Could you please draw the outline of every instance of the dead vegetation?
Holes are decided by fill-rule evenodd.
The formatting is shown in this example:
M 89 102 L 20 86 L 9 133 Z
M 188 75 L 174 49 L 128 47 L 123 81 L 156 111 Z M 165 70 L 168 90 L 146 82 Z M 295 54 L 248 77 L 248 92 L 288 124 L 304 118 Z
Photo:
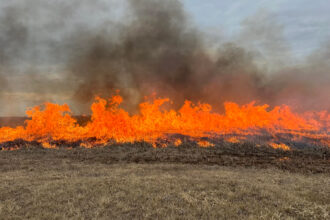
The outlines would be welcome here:
M 0 219 L 25 219 L 29 218 L 44 219 L 114 219 L 156 219 L 173 219 L 177 218 L 190 219 L 254 219 L 258 218 L 271 219 L 295 218 L 302 219 L 328 219 L 330 210 L 329 201 L 330 185 L 330 175 L 320 174 L 306 175 L 283 172 L 276 169 L 230 168 L 216 166 L 167 164 L 116 164 L 110 165 L 99 163 L 87 163 L 74 161 L 70 159 L 58 159 L 52 158 L 40 160 L 26 158 L 26 160 L 14 161 L 17 165 L 11 164 L 12 169 L 5 165 L 2 158 L 2 168 L 0 180 Z
M 324 160 L 322 173 L 314 174 L 309 170 L 310 163 L 320 163 L 315 161 L 317 156 L 310 156 L 311 162 L 303 154 L 274 151 L 273 155 L 263 155 L 250 149 L 239 153 L 223 147 L 221 156 L 220 149 L 190 147 L 154 149 L 140 142 L 140 146 L 112 146 L 94 149 L 23 149 L 16 151 L 0 151 L 0 219 L 156 219 L 330 219 L 330 183 L 329 160 Z M 236 152 L 235 156 L 228 152 Z M 295 165 L 296 169 L 291 168 Z

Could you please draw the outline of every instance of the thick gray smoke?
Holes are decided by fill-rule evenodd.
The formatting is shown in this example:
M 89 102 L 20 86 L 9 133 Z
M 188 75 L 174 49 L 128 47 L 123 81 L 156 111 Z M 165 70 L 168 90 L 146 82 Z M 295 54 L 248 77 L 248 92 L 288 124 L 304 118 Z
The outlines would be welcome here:
M 75 98 L 80 101 L 90 101 L 97 94 L 105 95 L 118 88 L 133 106 L 139 102 L 141 98 L 155 92 L 160 96 L 168 96 L 173 99 L 175 103 L 181 103 L 186 99 L 197 101 L 216 102 L 220 103 L 227 100 L 246 102 L 255 98 L 261 88 L 262 76 L 253 62 L 253 57 L 247 52 L 233 44 L 227 44 L 220 48 L 216 55 L 211 56 L 203 42 L 201 34 L 190 24 L 181 4 L 177 0 L 158 1 L 144 0 L 136 1 L 130 0 L 129 6 L 131 22 L 120 27 L 115 31 L 95 33 L 87 39 L 83 34 L 78 33 L 76 40 L 85 46 L 83 51 L 77 51 L 77 55 L 69 65 L 72 73 L 71 77 L 78 82 L 78 89 L 75 93 Z M 81 43 L 80 35 L 84 36 Z
M 15 17 L 15 12 L 12 10 L 8 10 L 6 14 L 1 14 L 0 20 L 1 18 L 0 28 L 1 32 L 0 33 L 0 87 L 0 94 L 4 92 L 8 89 L 8 83 L 6 77 L 6 73 L 10 72 L 10 65 L 12 61 L 17 60 L 19 56 L 19 52 L 22 47 L 24 47 L 26 40 L 26 28 L 20 23 L 19 23 Z
M 256 100 L 261 103 L 267 103 L 272 105 L 289 104 L 300 110 L 309 110 L 330 109 L 328 94 L 330 94 L 329 59 L 329 47 L 325 47 L 308 58 L 303 64 L 289 66 L 287 61 L 291 59 L 289 49 L 280 33 L 283 27 L 277 24 L 266 12 L 262 11 L 242 22 L 242 32 L 231 42 L 219 42 L 210 46 L 205 39 L 205 35 L 194 26 L 185 12 L 182 3 L 177 0 L 127 0 L 120 4 L 116 1 L 67 1 L 15 0 L 1 7 L 0 25 L 1 29 L 0 36 L 0 93 L 11 90 L 20 97 L 17 102 L 21 101 L 27 104 L 39 104 L 44 101 L 68 102 L 75 105 L 80 112 L 84 112 L 96 95 L 107 97 L 119 89 L 125 100 L 127 109 L 133 110 L 144 97 L 154 93 L 162 97 L 170 97 L 176 105 L 181 105 L 185 99 L 210 103 L 220 109 L 224 101 L 234 101 L 241 104 Z

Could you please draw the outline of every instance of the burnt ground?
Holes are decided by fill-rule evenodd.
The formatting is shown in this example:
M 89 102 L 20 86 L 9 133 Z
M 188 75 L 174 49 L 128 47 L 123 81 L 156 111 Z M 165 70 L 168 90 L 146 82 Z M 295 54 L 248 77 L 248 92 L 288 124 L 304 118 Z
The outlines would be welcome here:
M 286 151 L 279 149 L 275 149 L 265 146 L 257 146 L 252 143 L 225 143 L 217 144 L 213 147 L 203 148 L 199 147 L 196 143 L 184 143 L 178 147 L 173 146 L 169 146 L 165 148 L 153 148 L 150 144 L 142 142 L 131 144 L 114 144 L 103 147 L 96 147 L 91 149 L 87 149 L 79 147 L 69 149 L 64 145 L 59 147 L 59 149 L 45 149 L 37 145 L 33 146 L 33 142 L 28 144 L 23 142 L 25 146 L 13 151 L 0 151 L 0 164 L 1 170 L 14 169 L 13 163 L 19 163 L 15 166 L 19 166 L 20 161 L 32 160 L 31 162 L 39 160 L 52 161 L 61 161 L 61 159 L 69 160 L 86 163 L 117 164 L 129 163 L 144 164 L 155 164 L 160 163 L 181 164 L 204 165 L 215 165 L 235 167 L 275 168 L 292 172 L 307 173 L 325 173 L 330 174 L 330 149 L 325 147 L 321 147 L 298 149 L 294 149 L 290 151 Z

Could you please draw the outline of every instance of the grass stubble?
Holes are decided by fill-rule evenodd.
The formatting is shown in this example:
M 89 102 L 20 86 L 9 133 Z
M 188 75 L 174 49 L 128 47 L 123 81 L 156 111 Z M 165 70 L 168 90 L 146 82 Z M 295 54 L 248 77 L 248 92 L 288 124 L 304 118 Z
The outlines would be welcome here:
M 24 149 L 16 151 L 0 151 L 0 219 L 330 219 L 330 174 L 326 168 L 321 172 L 311 172 L 307 170 L 286 169 L 286 166 L 258 166 L 252 163 L 245 166 L 237 160 L 237 164 L 229 163 L 206 163 L 198 162 L 198 157 L 186 149 L 178 150 L 178 148 L 169 149 L 125 148 L 118 147 L 113 149 Z M 191 154 L 191 160 L 175 161 L 182 156 L 178 152 Z M 159 161 L 154 156 L 168 157 L 168 160 Z M 234 160 L 229 155 L 225 155 L 228 161 Z M 196 154 L 202 154 L 199 148 Z M 168 155 L 163 152 L 175 152 Z M 289 158 L 279 163 L 290 161 Z M 200 157 L 206 159 L 207 154 Z

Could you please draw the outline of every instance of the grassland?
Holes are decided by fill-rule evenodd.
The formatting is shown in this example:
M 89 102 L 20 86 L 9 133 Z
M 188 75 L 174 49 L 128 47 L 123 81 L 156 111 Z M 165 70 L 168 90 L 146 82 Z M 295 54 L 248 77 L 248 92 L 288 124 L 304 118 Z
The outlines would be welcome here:
M 71 150 L 59 149 L 24 149 L 16 151 L 0 151 L 0 219 L 330 219 L 330 173 L 323 167 L 330 164 L 324 164 L 313 172 L 309 169 L 304 169 L 302 164 L 296 162 L 300 169 L 287 169 L 295 164 L 279 166 L 275 163 L 241 163 L 239 157 L 223 153 L 223 159 L 226 163 L 207 163 L 207 155 L 212 162 L 211 155 L 220 156 L 210 150 L 196 149 L 196 153 L 188 148 L 151 149 L 150 147 L 132 147 L 119 146 L 100 149 L 75 149 Z M 290 158 L 278 163 L 290 163 Z M 269 160 L 280 161 L 272 155 Z M 255 156 L 250 156 L 251 160 L 258 161 Z M 241 161 L 248 161 L 242 155 Z M 306 160 L 306 168 L 311 163 Z M 200 162 L 202 157 L 206 163 Z M 259 158 L 268 158 L 264 155 Z

